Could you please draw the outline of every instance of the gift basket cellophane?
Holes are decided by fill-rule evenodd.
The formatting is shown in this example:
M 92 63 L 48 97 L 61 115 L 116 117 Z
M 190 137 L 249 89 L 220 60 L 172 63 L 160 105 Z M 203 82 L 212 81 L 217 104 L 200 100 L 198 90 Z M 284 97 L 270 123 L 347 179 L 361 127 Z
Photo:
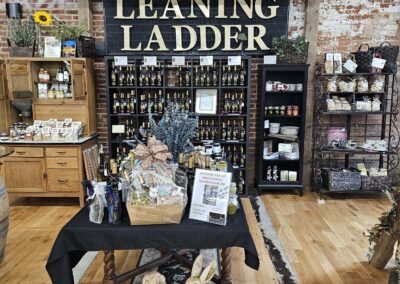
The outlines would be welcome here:
M 179 169 L 177 165 L 168 162 L 171 156 L 166 145 L 156 140 L 155 137 L 150 137 L 147 146 L 140 144 L 135 151 L 136 159 L 126 163 L 123 170 L 123 178 L 128 190 L 126 205 L 130 220 L 131 225 L 177 224 L 181 221 L 187 202 L 187 179 L 185 173 Z

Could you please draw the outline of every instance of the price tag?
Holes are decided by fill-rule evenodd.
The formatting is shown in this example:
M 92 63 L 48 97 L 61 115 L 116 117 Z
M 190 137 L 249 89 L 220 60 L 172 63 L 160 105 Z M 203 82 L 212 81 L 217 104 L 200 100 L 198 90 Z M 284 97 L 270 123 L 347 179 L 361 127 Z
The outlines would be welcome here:
M 277 56 L 275 55 L 266 55 L 268 56 L 264 56 L 264 64 L 276 64 L 277 62 Z
M 115 134 L 121 134 L 125 133 L 125 125 L 112 125 L 112 133 Z
M 241 63 L 241 56 L 229 56 L 228 59 L 228 65 L 231 66 L 235 66 L 239 65 L 240 67 Z
M 200 65 L 203 66 L 212 66 L 213 64 L 213 56 L 200 56 Z
M 386 61 L 385 59 L 377 58 L 373 58 L 371 66 L 379 69 L 383 69 L 385 65 Z
M 127 56 L 114 56 L 114 62 L 115 66 L 127 66 L 128 64 L 128 60 Z
M 145 56 L 144 59 L 144 64 L 142 65 L 147 66 L 156 66 L 157 64 L 157 56 Z
M 291 152 L 293 151 L 293 147 L 292 144 L 283 143 L 279 143 L 278 146 L 278 152 L 292 153 Z
M 358 65 L 354 62 L 352 60 L 348 59 L 344 64 L 343 67 L 351 73 L 355 72 L 356 69 Z
M 185 64 L 185 57 L 183 56 L 173 56 L 172 59 L 172 65 L 175 66 L 184 66 Z

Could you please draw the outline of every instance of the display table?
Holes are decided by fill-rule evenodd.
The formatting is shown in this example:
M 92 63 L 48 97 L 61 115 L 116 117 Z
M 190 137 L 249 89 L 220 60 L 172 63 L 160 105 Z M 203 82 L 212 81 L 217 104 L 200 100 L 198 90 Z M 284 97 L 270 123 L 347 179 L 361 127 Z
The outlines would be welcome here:
M 208 249 L 217 248 L 222 249 L 222 264 L 221 283 L 231 283 L 231 275 L 230 271 L 231 265 L 231 247 L 241 247 L 245 249 L 245 264 L 254 269 L 258 269 L 259 265 L 258 255 L 251 235 L 243 209 L 238 210 L 237 214 L 229 217 L 226 227 L 188 219 L 188 208 L 180 224 L 162 225 L 131 226 L 125 209 L 122 225 L 112 225 L 105 222 L 101 224 L 94 224 L 89 221 L 89 208 L 85 206 L 62 228 L 54 244 L 46 265 L 47 270 L 53 283 L 73 283 L 72 269 L 79 261 L 87 251 L 105 251 L 105 277 L 103 283 L 116 283 L 115 267 L 113 254 L 113 250 L 127 250 L 153 248 L 160 248 L 165 250 L 194 248 L 199 249 Z M 180 257 L 179 250 L 174 257 Z M 103 219 L 107 221 L 107 216 Z

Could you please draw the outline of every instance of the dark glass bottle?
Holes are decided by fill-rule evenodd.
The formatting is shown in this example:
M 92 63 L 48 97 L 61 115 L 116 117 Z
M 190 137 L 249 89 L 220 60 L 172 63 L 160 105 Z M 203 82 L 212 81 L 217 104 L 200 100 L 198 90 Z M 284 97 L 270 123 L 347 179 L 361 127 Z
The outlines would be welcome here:
M 188 200 L 188 204 L 190 204 L 192 196 L 194 181 L 195 175 L 194 168 L 194 164 L 193 157 L 189 157 L 188 163 L 188 167 L 186 172 L 187 182 L 187 190 Z
M 97 170 L 97 182 L 104 182 L 108 179 L 107 178 L 105 174 L 105 164 L 104 155 L 103 146 L 101 146 L 99 152 L 99 166 Z
M 109 179 L 109 186 L 110 184 L 112 190 L 111 194 L 112 202 L 112 208 L 111 212 L 108 213 L 112 215 L 110 219 L 112 224 L 119 224 L 121 223 L 122 213 L 122 203 L 118 188 L 119 180 L 118 175 L 117 164 L 113 163 L 111 167 L 111 173 Z

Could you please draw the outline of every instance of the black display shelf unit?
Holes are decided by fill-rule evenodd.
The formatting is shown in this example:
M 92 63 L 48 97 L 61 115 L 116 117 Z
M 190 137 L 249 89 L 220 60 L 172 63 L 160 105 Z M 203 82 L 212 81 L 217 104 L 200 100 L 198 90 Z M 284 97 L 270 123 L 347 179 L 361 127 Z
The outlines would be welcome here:
M 256 179 L 255 183 L 259 194 L 267 190 L 298 190 L 302 197 L 304 188 L 302 180 L 303 170 L 304 142 L 306 109 L 308 70 L 309 65 L 305 64 L 278 64 L 276 65 L 262 65 L 260 76 L 261 82 L 259 96 L 261 116 L 257 134 L 257 151 L 258 157 L 256 167 Z M 271 140 L 272 148 L 268 152 L 277 152 L 279 143 L 290 143 L 294 142 L 281 137 L 270 137 L 269 129 L 264 129 L 264 124 L 267 119 L 271 123 L 280 123 L 280 126 L 295 126 L 299 127 L 299 132 L 298 137 L 295 142 L 299 145 L 299 158 L 295 160 L 291 160 L 280 157 L 279 159 L 264 159 L 264 141 Z M 278 81 L 287 84 L 302 84 L 303 88 L 302 91 L 288 91 L 284 92 L 266 91 L 266 83 L 270 81 L 274 82 Z M 266 108 L 270 106 L 290 106 L 294 105 L 299 107 L 299 112 L 297 117 L 286 113 L 281 115 L 267 113 Z M 280 181 L 280 170 L 287 171 L 293 171 L 297 172 L 297 181 Z M 278 180 L 268 180 L 267 175 L 268 166 L 272 168 L 277 165 L 278 173 Z
M 323 194 L 338 193 L 369 193 L 375 191 L 362 189 L 343 191 L 329 191 L 322 179 L 322 169 L 337 167 L 344 168 L 357 167 L 357 163 L 365 163 L 367 168 L 374 167 L 387 169 L 390 178 L 395 181 L 394 170 L 399 166 L 399 131 L 397 123 L 398 106 L 398 85 L 395 73 L 377 73 L 328 74 L 318 71 L 316 76 L 315 85 L 313 136 L 313 148 L 311 186 L 312 191 L 318 192 L 322 200 Z M 327 92 L 327 83 L 333 76 L 337 76 L 337 80 L 349 78 L 353 80 L 360 76 L 364 76 L 369 82 L 369 88 L 377 76 L 384 78 L 384 90 L 379 92 Z M 331 127 L 339 127 L 347 130 L 347 138 L 357 142 L 357 149 L 335 148 L 328 145 L 328 132 Z M 344 111 L 327 111 L 326 99 L 332 96 L 345 97 L 350 100 L 352 110 Z M 356 111 L 355 100 L 361 101 L 366 96 L 371 100 L 376 96 L 381 100 L 381 111 Z M 359 147 L 367 140 L 387 140 L 388 147 L 386 151 L 372 151 Z M 322 65 L 317 65 L 317 70 L 322 70 Z
M 161 86 L 139 86 L 139 66 L 143 64 L 144 56 L 127 56 L 129 65 L 134 66 L 135 85 L 129 86 L 115 86 L 111 84 L 111 73 L 114 56 L 105 56 L 106 76 L 107 107 L 109 154 L 110 157 L 115 157 L 117 152 L 117 147 L 121 148 L 124 147 L 128 150 L 132 148 L 135 142 L 135 139 L 127 139 L 122 135 L 112 133 L 112 125 L 124 125 L 128 121 L 133 123 L 136 138 L 140 139 L 139 129 L 143 122 L 148 122 L 148 113 L 144 114 L 140 113 L 140 96 L 147 92 L 161 92 L 162 96 L 165 101 L 164 108 L 167 103 L 167 93 L 173 94 L 175 92 L 189 92 L 190 103 L 190 111 L 195 113 L 196 91 L 203 89 L 212 89 L 217 90 L 217 114 L 198 114 L 199 121 L 206 120 L 214 120 L 217 135 L 213 141 L 230 150 L 232 150 L 234 146 L 239 153 L 241 147 L 243 147 L 245 158 L 245 167 L 232 167 L 237 177 L 241 171 L 246 183 L 245 190 L 241 194 L 248 195 L 248 162 L 247 155 L 248 151 L 249 125 L 249 121 L 248 117 L 251 73 L 251 57 L 242 55 L 241 57 L 246 72 L 244 85 L 226 86 L 222 86 L 222 75 L 224 66 L 228 65 L 228 56 L 213 56 L 215 66 L 218 71 L 218 82 L 215 86 L 212 82 L 210 86 L 196 86 L 194 79 L 194 74 L 196 65 L 200 68 L 200 56 L 187 55 L 185 59 L 190 75 L 190 82 L 189 86 L 181 86 L 177 85 L 177 74 L 179 67 L 172 66 L 172 56 L 157 56 L 157 62 L 161 68 L 163 80 Z M 244 141 L 221 141 L 221 133 L 222 123 L 229 120 L 239 122 L 244 121 L 246 136 Z M 113 93 L 127 93 L 133 90 L 135 93 L 137 101 L 134 110 L 130 113 L 113 113 Z M 235 91 L 244 95 L 244 112 L 241 114 L 224 114 L 224 97 L 225 93 L 231 93 Z M 162 117 L 162 112 L 152 116 L 157 121 Z M 191 141 L 195 144 L 204 143 L 201 139 L 200 141 Z

